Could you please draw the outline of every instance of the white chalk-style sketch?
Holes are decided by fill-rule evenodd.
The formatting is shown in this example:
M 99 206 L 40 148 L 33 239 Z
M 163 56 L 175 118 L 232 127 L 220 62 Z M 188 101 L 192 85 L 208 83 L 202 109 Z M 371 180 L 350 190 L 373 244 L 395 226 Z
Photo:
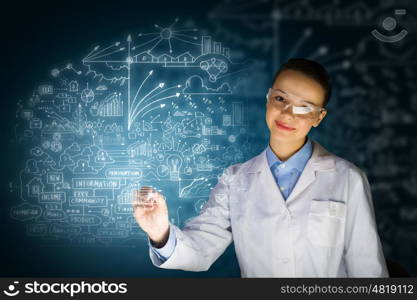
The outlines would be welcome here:
M 232 134 L 234 143 L 247 143 L 245 132 L 248 125 L 245 107 L 246 100 L 235 87 L 246 75 L 248 64 L 246 58 L 234 60 L 230 47 L 207 34 L 202 35 L 196 27 L 181 27 L 179 18 L 168 26 L 154 25 L 154 32 L 144 30 L 138 34 L 132 34 L 112 44 L 93 46 L 81 60 L 50 71 L 50 81 L 38 85 L 28 101 L 20 101 L 17 113 L 16 131 L 26 152 L 25 167 L 19 174 L 19 202 L 10 209 L 10 217 L 15 220 L 28 223 L 28 235 L 46 240 L 51 239 L 78 245 L 116 244 L 125 239 L 145 238 L 145 234 L 132 225 L 132 204 L 133 191 L 143 186 L 153 186 L 164 191 L 169 205 L 174 205 L 173 220 L 177 225 L 191 216 L 182 216 L 190 207 L 193 212 L 202 205 L 202 197 L 208 197 L 220 173 L 237 158 L 249 157 L 250 147 L 241 147 L 237 156 L 223 155 Z

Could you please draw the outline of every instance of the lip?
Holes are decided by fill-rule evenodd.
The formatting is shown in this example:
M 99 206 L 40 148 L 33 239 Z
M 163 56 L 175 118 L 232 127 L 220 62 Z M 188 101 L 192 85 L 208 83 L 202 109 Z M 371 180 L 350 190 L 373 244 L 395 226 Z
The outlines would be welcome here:
M 289 131 L 295 130 L 295 128 L 293 128 L 284 123 L 277 121 L 275 121 L 276 126 L 280 129 L 284 130 Z

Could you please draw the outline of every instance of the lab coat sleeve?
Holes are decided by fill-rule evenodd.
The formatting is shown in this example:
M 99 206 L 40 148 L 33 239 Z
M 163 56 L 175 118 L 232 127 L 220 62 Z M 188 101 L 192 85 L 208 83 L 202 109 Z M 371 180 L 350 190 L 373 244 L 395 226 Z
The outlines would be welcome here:
M 367 177 L 363 172 L 357 169 L 351 169 L 349 176 L 349 198 L 347 202 L 347 209 L 345 233 L 345 260 L 347 269 L 348 277 L 388 277 L 388 273 L 381 243 L 378 235 L 370 187 Z
M 187 221 L 182 231 L 177 226 L 170 224 L 175 231 L 176 241 L 175 248 L 171 256 L 163 263 L 152 250 L 149 252 L 152 263 L 157 267 L 169 269 L 178 269 L 188 271 L 205 271 L 209 269 L 212 264 L 225 250 L 232 240 L 229 209 L 229 192 L 224 175 L 220 178 L 219 182 L 211 192 L 209 199 L 199 215 Z

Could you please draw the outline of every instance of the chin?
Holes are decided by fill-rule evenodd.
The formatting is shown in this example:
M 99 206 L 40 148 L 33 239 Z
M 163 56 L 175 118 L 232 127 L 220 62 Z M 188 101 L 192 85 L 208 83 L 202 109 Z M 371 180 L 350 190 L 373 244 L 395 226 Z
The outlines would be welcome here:
M 277 141 L 284 142 L 286 142 L 291 141 L 296 139 L 294 132 L 286 132 L 274 131 L 276 132 L 272 132 L 271 137 L 272 138 Z

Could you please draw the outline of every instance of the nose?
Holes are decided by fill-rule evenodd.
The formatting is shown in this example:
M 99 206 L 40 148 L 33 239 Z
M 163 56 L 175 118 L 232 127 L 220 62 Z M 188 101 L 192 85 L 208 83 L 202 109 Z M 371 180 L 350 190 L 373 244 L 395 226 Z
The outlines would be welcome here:
M 281 111 L 281 114 L 290 116 L 292 119 L 294 116 L 292 106 L 291 104 L 287 104 Z

